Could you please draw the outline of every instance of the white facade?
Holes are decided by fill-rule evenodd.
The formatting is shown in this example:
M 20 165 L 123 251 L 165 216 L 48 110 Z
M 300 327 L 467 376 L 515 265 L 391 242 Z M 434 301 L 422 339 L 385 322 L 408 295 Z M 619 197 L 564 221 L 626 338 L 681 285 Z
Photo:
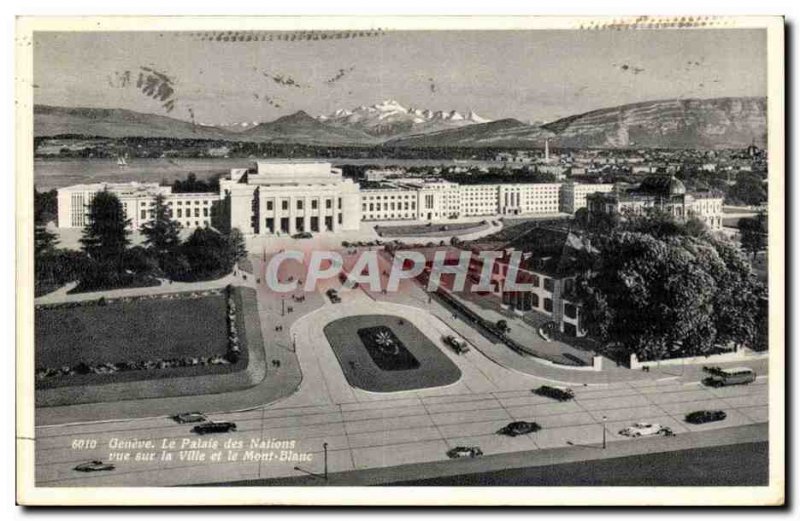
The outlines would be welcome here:
M 388 184 L 385 188 L 361 190 L 361 205 L 362 219 L 371 221 L 408 219 L 430 221 L 464 217 L 503 215 L 554 214 L 560 212 L 560 183 L 462 185 L 445 181 L 398 180 L 397 183 Z
M 343 179 L 340 169 L 332 168 L 330 163 L 283 161 L 257 162 L 254 168 L 232 170 L 229 178 L 220 181 L 221 197 L 225 199 L 229 210 L 230 225 L 246 234 L 267 235 L 277 235 L 358 229 L 360 218 L 359 186 L 349 179 Z
M 561 201 L 560 208 L 562 212 L 574 214 L 578 209 L 587 207 L 587 195 L 594 193 L 606 193 L 614 190 L 614 184 L 583 184 L 570 182 L 562 184 L 560 193 Z
M 171 187 L 160 186 L 156 183 L 132 183 L 100 183 L 77 185 L 64 188 L 58 190 L 58 228 L 81 228 L 87 224 L 88 207 L 97 193 L 107 190 L 118 197 L 123 207 L 124 217 L 130 221 L 130 229 L 139 230 L 144 224 L 152 219 L 157 194 L 163 195 L 173 218 L 186 228 L 209 226 L 219 197 L 218 193 L 172 193 Z
M 590 185 L 551 183 L 487 184 L 464 185 L 439 179 L 397 178 L 382 182 L 382 187 L 360 189 L 358 184 L 343 177 L 341 171 L 324 162 L 296 161 L 256 162 L 252 167 L 232 169 L 228 177 L 220 180 L 220 193 L 172 193 L 171 188 L 152 183 L 101 183 L 63 188 L 58 191 L 58 226 L 68 228 L 85 226 L 87 206 L 98 191 L 109 190 L 118 196 L 134 231 L 152 218 L 156 194 L 163 194 L 173 219 L 188 228 L 224 224 L 250 235 L 281 235 L 358 230 L 360 221 L 440 221 L 458 218 L 503 215 L 540 215 L 572 212 L 586 205 L 586 194 L 611 191 L 614 185 Z
M 418 204 L 419 195 L 417 190 L 397 188 L 388 188 L 384 189 L 370 189 L 361 191 L 361 220 L 419 220 Z

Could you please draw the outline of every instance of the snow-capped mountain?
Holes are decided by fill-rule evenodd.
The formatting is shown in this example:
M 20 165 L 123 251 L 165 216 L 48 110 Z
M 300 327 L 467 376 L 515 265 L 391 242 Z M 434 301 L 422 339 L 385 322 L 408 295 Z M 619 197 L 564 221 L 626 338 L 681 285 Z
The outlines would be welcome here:
M 463 114 L 456 111 L 437 111 L 403 106 L 395 100 L 385 100 L 380 103 L 369 106 L 361 106 L 350 109 L 339 109 L 327 115 L 321 115 L 317 119 L 322 122 L 335 126 L 353 128 L 374 136 L 385 138 L 422 133 L 433 132 L 470 125 L 489 122 L 490 120 L 479 116 L 472 111 Z

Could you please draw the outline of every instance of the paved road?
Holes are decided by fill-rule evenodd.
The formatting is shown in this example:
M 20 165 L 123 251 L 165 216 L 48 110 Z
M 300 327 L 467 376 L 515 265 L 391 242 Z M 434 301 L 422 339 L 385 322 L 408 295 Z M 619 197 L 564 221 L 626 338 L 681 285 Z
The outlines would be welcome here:
M 652 421 L 673 428 L 679 440 L 690 440 L 683 434 L 767 422 L 767 376 L 762 376 L 753 385 L 716 389 L 702 387 L 692 372 L 666 377 L 655 374 L 640 379 L 575 386 L 576 400 L 562 403 L 532 394 L 530 390 L 550 380 L 504 367 L 476 348 L 462 356 L 441 349 L 461 370 L 463 378 L 450 386 L 395 393 L 372 393 L 350 387 L 324 337 L 322 326 L 336 318 L 361 314 L 387 313 L 401 316 L 434 340 L 453 331 L 450 324 L 423 308 L 381 301 L 362 291 L 342 292 L 343 303 L 334 305 L 322 296 L 327 284 L 336 285 L 338 281 L 328 281 L 316 293 L 315 311 L 291 313 L 291 326 L 278 337 L 283 342 L 294 336 L 303 379 L 296 393 L 273 404 L 244 411 L 232 406 L 212 415 L 211 419 L 237 422 L 238 432 L 201 437 L 190 433 L 190 426 L 176 424 L 166 416 L 61 425 L 41 425 L 36 428 L 36 480 L 40 486 L 166 486 L 301 476 L 295 466 L 317 473 L 323 469 L 322 443 L 327 443 L 329 472 L 344 472 L 446 460 L 446 450 L 459 445 L 479 445 L 488 456 L 569 448 L 594 447 L 601 443 L 604 427 L 609 442 L 626 447 L 642 443 L 661 443 L 667 440 L 629 440 L 616 434 L 620 429 L 636 421 Z M 185 449 L 183 458 L 151 461 L 121 461 L 113 472 L 85 474 L 72 470 L 77 463 L 93 459 L 109 460 L 113 440 L 133 441 L 151 441 L 157 454 L 164 442 Z M 199 447 L 206 460 L 191 451 L 197 443 L 238 444 L 259 454 L 270 452 L 257 447 L 259 440 L 295 442 L 291 453 L 311 458 L 301 462 L 288 460 L 209 461 L 210 447 Z M 499 428 L 514 420 L 536 420 L 544 429 L 536 434 L 509 438 L 494 434 Z M 729 417 L 723 422 L 698 426 L 687 424 L 681 419 L 686 413 L 700 409 L 725 409 Z M 93 440 L 97 445 L 87 449 L 73 448 L 76 440 Z M 266 315 L 280 317 L 272 301 Z
M 281 403 L 272 407 L 240 413 L 214 415 L 214 419 L 235 421 L 240 428 L 235 434 L 206 437 L 202 440 L 239 441 L 246 446 L 254 439 L 296 440 L 296 451 L 312 453 L 313 460 L 301 466 L 316 473 L 322 470 L 321 445 L 329 443 L 329 471 L 336 472 L 445 460 L 446 449 L 459 445 L 479 445 L 487 455 L 575 446 L 599 446 L 603 434 L 602 417 L 607 416 L 606 431 L 610 443 L 633 444 L 648 440 L 626 440 L 615 433 L 632 422 L 643 420 L 659 422 L 674 429 L 680 439 L 682 433 L 764 422 L 767 417 L 767 386 L 763 380 L 751 386 L 722 389 L 705 389 L 694 383 L 675 382 L 613 385 L 606 388 L 578 388 L 575 402 L 558 403 L 536 396 L 512 383 L 493 391 L 470 392 L 458 387 L 426 392 L 413 392 L 402 398 L 355 396 L 345 401 L 321 405 Z M 189 426 L 178 425 L 163 417 L 133 421 L 37 428 L 36 476 L 40 485 L 57 486 L 102 485 L 141 485 L 158 486 L 298 476 L 294 462 L 249 462 L 219 463 L 183 461 L 149 463 L 133 462 L 120 463 L 113 473 L 84 475 L 71 470 L 77 463 L 92 459 L 108 459 L 111 438 L 149 440 L 160 443 L 165 439 L 183 443 L 201 439 L 189 433 Z M 725 408 L 729 418 L 720 423 L 695 426 L 682 422 L 682 414 L 704 408 Z M 538 434 L 508 438 L 495 435 L 495 431 L 512 420 L 537 420 L 544 428 Z M 97 449 L 76 451 L 70 448 L 75 439 L 97 439 Z M 288 400 L 301 400 L 301 392 Z
M 393 483 L 394 486 L 764 486 L 768 485 L 768 442 L 751 443 L 701 448 L 567 464 L 513 469 L 491 472 Z

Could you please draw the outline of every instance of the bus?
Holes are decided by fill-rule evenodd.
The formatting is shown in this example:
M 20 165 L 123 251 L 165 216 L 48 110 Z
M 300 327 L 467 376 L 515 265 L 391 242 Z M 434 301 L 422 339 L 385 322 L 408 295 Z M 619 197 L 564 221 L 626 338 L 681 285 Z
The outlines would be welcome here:
M 745 367 L 734 367 L 736 368 L 718 369 L 712 375 L 706 378 L 703 382 L 707 385 L 715 387 L 720 387 L 732 385 L 742 385 L 751 383 L 756 380 L 756 374 L 751 368 Z

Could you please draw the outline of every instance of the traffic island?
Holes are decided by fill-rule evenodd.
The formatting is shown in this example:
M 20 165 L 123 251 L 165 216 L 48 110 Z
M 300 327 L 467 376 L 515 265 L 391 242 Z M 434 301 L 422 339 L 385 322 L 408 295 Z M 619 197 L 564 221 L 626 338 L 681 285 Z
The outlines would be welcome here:
M 457 366 L 446 356 L 436 344 L 406 319 L 391 315 L 357 315 L 336 320 L 324 326 L 324 333 L 334 352 L 348 382 L 351 386 L 373 392 L 394 392 L 450 385 L 460 379 L 461 373 Z

